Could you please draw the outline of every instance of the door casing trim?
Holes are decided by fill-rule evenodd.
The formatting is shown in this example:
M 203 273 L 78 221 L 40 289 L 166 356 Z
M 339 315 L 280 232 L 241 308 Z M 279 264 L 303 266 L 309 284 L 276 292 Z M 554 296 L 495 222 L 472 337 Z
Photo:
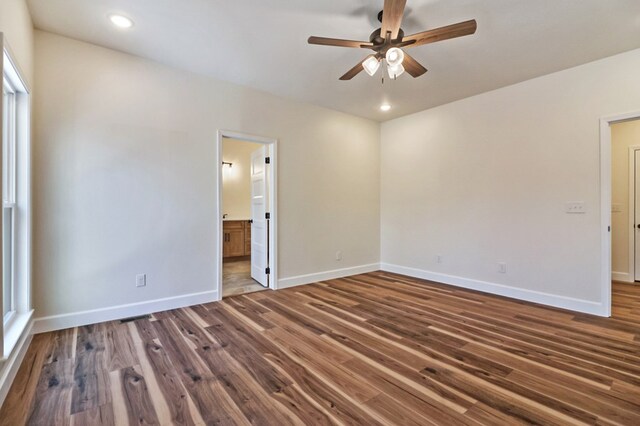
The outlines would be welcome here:
M 600 240 L 601 274 L 600 278 L 601 288 L 601 299 L 603 307 L 603 311 L 602 316 L 611 317 L 612 286 L 611 259 L 611 234 L 610 229 L 611 225 L 612 189 L 612 167 L 611 163 L 612 155 L 612 144 L 611 125 L 622 122 L 640 119 L 640 111 L 625 113 L 600 118 L 600 220 Z
M 223 144 L 224 138 L 235 139 L 243 141 L 263 144 L 268 146 L 270 160 L 270 166 L 267 171 L 269 177 L 268 190 L 270 190 L 268 208 L 270 213 L 269 252 L 268 266 L 271 270 L 268 280 L 269 284 L 268 288 L 274 290 L 278 289 L 278 280 L 277 257 L 278 253 L 277 224 L 278 220 L 277 205 L 277 139 L 253 135 L 235 131 L 225 130 L 218 130 L 216 141 L 216 151 L 217 155 L 216 168 L 217 181 L 216 210 L 216 274 L 217 278 L 214 286 L 217 291 L 218 300 L 222 300 L 223 288 L 223 248 L 222 237 L 223 233 L 222 202 L 222 166 Z

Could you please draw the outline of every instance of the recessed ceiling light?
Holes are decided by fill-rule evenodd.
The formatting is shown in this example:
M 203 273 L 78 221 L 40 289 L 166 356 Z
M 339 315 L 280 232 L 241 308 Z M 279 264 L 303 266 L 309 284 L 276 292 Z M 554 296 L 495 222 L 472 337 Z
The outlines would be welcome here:
M 385 103 L 380 106 L 380 110 L 385 112 L 390 110 L 391 109 L 391 105 Z
M 129 18 L 125 16 L 117 14 L 113 14 L 109 16 L 109 18 L 113 25 L 114 25 L 119 28 L 126 29 L 131 28 L 133 25 L 133 21 Z

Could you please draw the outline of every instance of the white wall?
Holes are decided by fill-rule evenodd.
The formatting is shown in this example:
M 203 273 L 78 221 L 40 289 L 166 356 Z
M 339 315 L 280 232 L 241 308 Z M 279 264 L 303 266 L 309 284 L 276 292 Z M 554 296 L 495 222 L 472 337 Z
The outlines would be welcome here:
M 326 109 L 290 101 L 249 89 L 163 66 L 153 62 L 48 33 L 36 31 L 36 130 L 34 143 L 35 247 L 35 307 L 38 318 L 210 291 L 214 290 L 216 247 L 215 207 L 217 186 L 215 141 L 218 128 L 278 139 L 279 255 L 280 279 L 379 262 L 379 124 Z M 135 288 L 135 274 L 147 273 L 147 288 Z M 336 250 L 342 250 L 344 257 L 340 263 L 334 260 Z
M 222 201 L 224 214 L 228 214 L 227 220 L 247 220 L 251 218 L 251 154 L 265 145 L 227 138 L 224 138 L 223 143 L 223 151 L 222 160 L 229 163 L 233 163 L 231 167 L 225 165 L 223 168 L 223 197 Z
M 640 146 L 640 120 L 635 120 L 614 124 L 611 128 L 612 156 L 612 203 L 619 207 L 618 211 L 612 210 L 611 216 L 612 226 L 611 236 L 612 242 L 611 250 L 612 254 L 612 275 L 614 279 L 633 282 L 633 277 L 629 275 L 629 237 L 630 233 L 629 224 L 629 146 Z M 635 253 L 631 253 L 632 258 Z
M 36 32 L 35 246 L 35 304 L 37 317 L 46 317 L 212 291 L 215 278 L 215 241 L 216 157 L 214 140 L 218 128 L 279 138 L 279 253 L 281 278 L 297 283 L 324 271 L 375 264 L 381 255 L 384 268 L 590 312 L 600 312 L 599 117 L 640 109 L 640 83 L 633 72 L 640 66 L 640 51 L 634 51 L 449 104 L 382 124 L 381 137 L 377 123 L 180 71 L 142 59 L 48 33 Z M 583 215 L 567 215 L 563 208 L 566 201 L 586 201 L 588 212 Z M 148 273 L 148 286 L 140 290 L 133 286 L 136 273 Z M 497 273 L 497 262 L 507 263 L 507 274 Z M 342 263 L 334 260 L 336 250 L 344 252 Z
M 599 118 L 640 109 L 640 79 L 636 76 L 640 65 L 640 49 L 630 52 L 525 82 L 384 123 L 381 134 L 381 259 L 385 268 L 403 271 L 443 281 L 602 314 L 601 295 L 599 152 Z M 587 214 L 570 215 L 564 212 L 566 201 L 586 201 Z M 507 263 L 507 274 L 498 273 L 498 261 Z M 436 263 L 436 255 L 442 255 L 443 263 Z

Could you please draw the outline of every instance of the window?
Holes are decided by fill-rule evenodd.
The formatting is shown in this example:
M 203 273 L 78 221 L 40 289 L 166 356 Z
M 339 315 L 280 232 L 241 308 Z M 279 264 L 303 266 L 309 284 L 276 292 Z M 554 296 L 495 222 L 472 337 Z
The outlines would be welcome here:
M 2 157 L 3 161 L 2 168 L 3 172 L 2 181 L 3 212 L 2 219 L 2 248 L 3 275 L 2 279 L 3 285 L 3 305 L 2 314 L 4 323 L 8 322 L 15 312 L 14 296 L 15 292 L 14 267 L 15 252 L 14 231 L 14 213 L 16 205 L 15 194 L 16 170 L 15 154 L 16 148 L 16 130 L 17 124 L 16 119 L 17 115 L 16 106 L 16 90 L 9 80 L 3 75 L 3 120 Z
M 0 164 L 2 168 L 2 212 L 0 252 L 2 288 L 1 296 L 2 316 L 0 323 L 0 360 L 9 357 L 27 328 L 32 315 L 30 289 L 30 222 L 31 218 L 30 201 L 30 100 L 27 86 L 4 44 L 5 40 L 0 32 L 0 49 L 3 53 L 0 69 L 3 78 L 2 85 L 2 130 L 2 158 Z

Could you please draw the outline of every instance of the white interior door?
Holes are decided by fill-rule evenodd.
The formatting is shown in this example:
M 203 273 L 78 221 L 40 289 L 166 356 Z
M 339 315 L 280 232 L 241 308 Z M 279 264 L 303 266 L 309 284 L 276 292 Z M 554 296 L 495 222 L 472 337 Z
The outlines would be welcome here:
M 251 228 L 251 277 L 265 287 L 268 287 L 268 274 L 265 272 L 268 265 L 268 223 L 266 219 L 267 207 L 267 185 L 265 160 L 266 156 L 266 146 L 263 147 L 253 152 L 251 156 L 251 217 L 252 221 Z
M 640 150 L 635 150 L 635 186 L 635 192 L 634 196 L 635 200 L 634 205 L 634 230 L 635 264 L 634 281 L 640 281 Z

